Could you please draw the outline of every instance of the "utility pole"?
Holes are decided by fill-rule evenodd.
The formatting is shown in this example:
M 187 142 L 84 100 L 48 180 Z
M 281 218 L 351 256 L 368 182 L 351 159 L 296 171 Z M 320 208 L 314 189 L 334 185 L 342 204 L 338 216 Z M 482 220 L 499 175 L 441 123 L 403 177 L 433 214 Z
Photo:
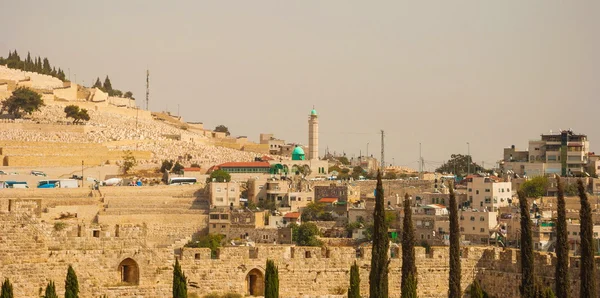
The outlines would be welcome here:
M 467 162 L 468 168 L 467 175 L 471 174 L 470 173 L 470 165 L 471 161 L 470 152 L 470 144 L 471 143 L 467 142 L 468 149 Z
M 149 110 L 149 70 L 147 70 L 147 74 L 146 91 L 146 110 Z
M 381 168 L 382 174 L 385 168 L 384 150 L 384 130 L 381 130 Z
M 82 169 L 81 182 L 82 180 L 81 184 L 83 188 L 84 186 L 84 160 L 82 160 Z

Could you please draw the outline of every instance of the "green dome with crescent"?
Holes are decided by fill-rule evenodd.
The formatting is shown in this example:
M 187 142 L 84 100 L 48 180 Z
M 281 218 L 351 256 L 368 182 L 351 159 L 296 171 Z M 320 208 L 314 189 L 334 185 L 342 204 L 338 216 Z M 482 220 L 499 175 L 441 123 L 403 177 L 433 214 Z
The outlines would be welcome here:
M 304 151 L 300 146 L 296 146 L 292 153 L 292 160 L 305 160 L 305 155 Z

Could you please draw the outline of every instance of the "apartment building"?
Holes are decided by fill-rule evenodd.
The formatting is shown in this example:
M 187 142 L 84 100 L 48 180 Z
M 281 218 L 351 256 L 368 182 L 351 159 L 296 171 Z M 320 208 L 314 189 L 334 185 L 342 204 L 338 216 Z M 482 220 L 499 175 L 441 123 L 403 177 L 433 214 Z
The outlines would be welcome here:
M 459 221 L 461 236 L 464 240 L 474 243 L 486 244 L 491 242 L 489 241 L 495 239 L 495 233 L 498 228 L 498 213 L 496 212 L 477 211 L 473 210 L 468 210 L 466 211 L 459 211 Z
M 218 207 L 232 207 L 236 208 L 240 206 L 240 197 L 241 193 L 239 184 L 236 182 L 212 182 L 208 184 L 211 206 Z
M 551 174 L 556 174 L 562 176 L 586 176 L 592 166 L 594 175 L 599 169 L 596 163 L 596 158 L 589 159 L 589 143 L 586 135 L 582 134 L 576 134 L 570 130 L 563 130 L 556 133 L 542 134 L 540 139 L 528 141 L 528 151 L 518 151 L 514 145 L 509 148 L 504 148 L 504 157 L 500 164 L 501 172 L 505 174 L 516 174 L 520 176 L 526 175 L 530 177 Z
M 470 205 L 473 209 L 492 211 L 496 212 L 499 208 L 508 206 L 512 200 L 512 187 L 510 182 L 501 182 L 493 177 L 473 177 L 467 184 L 467 194 Z

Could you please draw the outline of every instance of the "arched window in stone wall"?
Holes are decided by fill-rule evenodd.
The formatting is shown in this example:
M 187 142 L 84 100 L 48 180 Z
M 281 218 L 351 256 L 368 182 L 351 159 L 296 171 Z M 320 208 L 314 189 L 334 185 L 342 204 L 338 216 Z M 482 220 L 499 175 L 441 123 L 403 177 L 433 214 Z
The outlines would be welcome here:
M 127 258 L 120 263 L 118 268 L 121 276 L 121 282 L 134 285 L 139 285 L 139 268 L 137 262 L 130 258 Z
M 252 296 L 264 296 L 264 275 L 260 270 L 255 268 L 250 271 L 247 275 L 245 281 L 246 294 Z

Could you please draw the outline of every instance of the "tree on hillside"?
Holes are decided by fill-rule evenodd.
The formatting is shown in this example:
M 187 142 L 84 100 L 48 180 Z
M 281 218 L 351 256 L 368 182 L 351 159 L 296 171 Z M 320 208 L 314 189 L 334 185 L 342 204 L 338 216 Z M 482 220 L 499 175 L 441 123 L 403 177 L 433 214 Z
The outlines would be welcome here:
M 581 264 L 580 269 L 580 297 L 597 297 L 596 288 L 595 270 L 594 251 L 594 240 L 593 229 L 594 225 L 593 221 L 591 208 L 584 185 L 581 179 L 577 181 L 581 206 L 580 213 Z
M 273 260 L 268 259 L 266 264 L 265 275 L 264 298 L 279 298 L 279 286 L 278 269 L 275 265 Z
M 320 231 L 316 224 L 309 222 L 305 222 L 298 226 L 295 232 L 293 229 L 293 237 L 295 241 L 297 246 L 321 246 L 322 242 L 316 237 L 320 235 Z
M 166 171 L 171 171 L 171 170 L 173 167 L 173 160 L 163 160 L 161 165 L 160 172 L 163 173 L 168 172 Z
M 103 91 L 107 92 L 110 95 L 112 95 L 112 85 L 110 80 L 108 76 L 108 74 L 105 79 L 102 88 L 103 86 Z
M 134 99 L 133 94 L 131 91 L 128 91 L 124 93 L 123 97 L 127 98 Z
M 0 112 L 1 113 L 5 111 L 16 118 L 21 118 L 25 114 L 31 114 L 34 112 L 39 110 L 44 104 L 40 94 L 28 88 L 24 87 L 20 87 L 13 91 L 11 96 L 2 103 L 2 108 Z
M 316 221 L 319 220 L 324 217 L 325 209 L 325 204 L 320 202 L 312 202 L 310 203 L 309 203 L 303 208 L 301 216 L 301 220 L 304 222 L 312 221 Z
M 404 200 L 404 213 L 402 233 L 402 260 L 401 293 L 402 298 L 417 298 L 417 286 L 415 250 L 414 246 L 415 242 L 414 229 L 412 219 L 412 209 L 411 207 L 408 193 L 406 193 Z
M 343 165 L 350 165 L 350 163 L 347 157 L 345 156 L 340 156 L 342 157 L 337 157 L 337 160 Z
M 534 274 L 534 264 L 532 240 L 531 223 L 529 207 L 525 194 L 523 190 L 519 190 L 518 194 L 520 210 L 521 246 L 520 250 L 522 279 L 520 289 L 522 298 L 534 298 L 535 293 Z
M 383 178 L 384 179 L 389 180 L 393 180 L 397 179 L 397 175 L 396 172 L 391 171 L 387 171 L 389 172 L 386 172 Z
M 223 125 L 218 125 L 215 129 L 214 131 L 217 132 L 221 132 L 226 134 L 226 136 L 229 136 L 230 134 L 228 127 L 227 127 Z
M 361 298 L 360 291 L 360 275 L 359 268 L 356 262 L 356 260 L 352 266 L 351 265 L 350 276 L 350 284 L 348 290 L 348 298 Z
M 221 244 L 225 236 L 220 234 L 215 234 L 209 233 L 208 235 L 200 236 L 197 241 L 190 241 L 184 246 L 188 247 L 201 248 L 210 248 L 211 252 L 211 257 L 216 259 L 218 252 L 218 248 L 221 247 Z
M 469 169 L 469 162 L 470 164 L 470 173 L 474 173 L 481 172 L 485 171 L 485 169 L 476 163 L 474 163 L 469 155 L 456 154 L 452 154 L 450 159 L 441 166 L 435 170 L 435 172 L 444 173 L 453 173 L 459 176 L 466 176 Z
M 569 258 L 569 248 L 566 215 L 566 204 L 564 196 L 564 186 L 560 177 L 557 177 L 557 186 L 558 190 L 557 197 L 557 211 L 556 234 L 557 238 L 556 247 L 556 259 L 555 283 L 556 295 L 559 297 L 567 297 L 570 293 L 570 283 L 568 266 Z
M 176 174 L 182 174 L 184 173 L 184 169 L 183 165 L 182 165 L 178 162 L 176 162 L 172 169 L 172 172 Z
M 450 215 L 449 219 L 450 239 L 450 252 L 449 250 L 450 257 L 449 288 L 448 297 L 462 297 L 461 290 L 461 272 L 460 249 L 460 234 L 458 210 L 457 202 L 452 183 L 450 183 L 449 188 L 450 195 L 449 196 L 449 209 Z
M 122 168 L 124 174 L 128 174 L 131 169 L 137 165 L 137 161 L 135 157 L 132 152 L 128 150 L 129 151 L 126 151 L 123 157 L 123 161 Z
M 351 175 L 353 179 L 358 180 L 360 176 L 364 175 L 365 173 L 364 169 L 362 167 L 358 166 L 357 166 L 352 169 L 352 175 Z
M 176 262 L 173 267 L 173 273 L 172 296 L 174 298 L 187 298 L 187 279 L 185 275 L 182 270 L 177 257 Z
M 72 118 L 74 124 L 79 123 L 83 121 L 89 121 L 90 119 L 87 109 L 81 109 L 76 105 L 69 105 L 64 108 L 65 116 L 68 118 Z
M 49 281 L 48 285 L 46 286 L 45 293 L 43 297 L 44 298 L 58 298 L 57 294 L 56 293 L 55 285 L 53 281 Z
M 374 220 L 372 252 L 371 263 L 371 268 L 369 278 L 369 286 L 370 292 L 369 297 L 374 298 L 384 298 L 388 297 L 388 272 L 389 262 L 388 255 L 389 245 L 388 226 L 385 220 L 385 210 L 384 195 L 382 183 L 382 174 L 379 170 L 377 178 L 376 193 L 374 213 Z
M 227 172 L 223 170 L 214 170 L 207 179 L 207 183 L 211 182 L 214 180 L 216 182 L 227 182 L 231 181 L 231 175 Z
M 547 191 L 549 183 L 548 179 L 544 176 L 537 176 L 529 180 L 528 180 L 521 185 L 520 190 L 522 190 L 526 198 L 536 198 L 541 197 L 545 195 Z
M 98 76 L 95 82 L 92 87 L 93 88 L 97 88 L 102 90 L 103 89 L 102 84 L 99 78 Z
M 0 294 L 0 298 L 13 298 L 13 288 L 8 278 L 6 278 L 4 282 L 3 281 Z
M 78 298 L 79 290 L 79 286 L 77 276 L 72 266 L 70 265 L 69 265 L 67 274 L 65 282 L 65 298 Z

